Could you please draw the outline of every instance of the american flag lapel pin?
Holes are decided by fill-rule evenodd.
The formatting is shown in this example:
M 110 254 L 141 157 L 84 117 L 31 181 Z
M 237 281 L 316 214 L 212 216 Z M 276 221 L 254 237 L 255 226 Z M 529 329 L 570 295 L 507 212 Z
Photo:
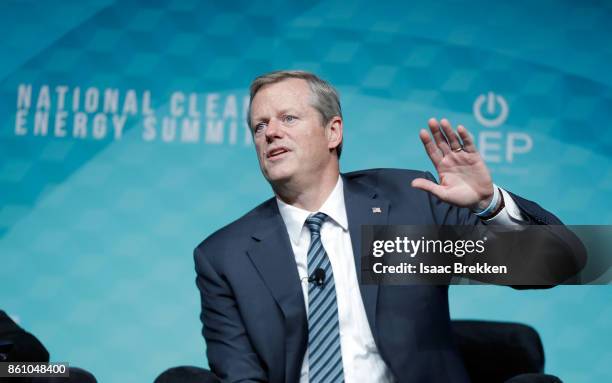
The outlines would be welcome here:
M 379 207 L 372 207 L 372 213 L 382 213 L 382 209 Z

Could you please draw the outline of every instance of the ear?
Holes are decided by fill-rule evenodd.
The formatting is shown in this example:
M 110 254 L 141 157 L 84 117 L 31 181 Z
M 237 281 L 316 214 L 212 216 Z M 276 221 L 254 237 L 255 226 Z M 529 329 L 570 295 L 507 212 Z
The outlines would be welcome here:
M 343 123 L 342 118 L 338 116 L 334 116 L 328 123 L 326 128 L 326 132 L 328 143 L 328 148 L 333 149 L 337 148 L 342 142 L 343 138 Z

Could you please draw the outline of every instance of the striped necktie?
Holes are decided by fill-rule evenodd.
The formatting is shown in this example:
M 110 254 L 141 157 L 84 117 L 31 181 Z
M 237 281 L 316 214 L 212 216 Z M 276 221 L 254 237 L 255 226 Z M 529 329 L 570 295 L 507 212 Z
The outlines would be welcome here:
M 323 223 L 327 216 L 323 213 L 319 212 L 308 218 L 306 224 L 311 233 L 311 241 L 307 255 L 308 265 L 308 273 L 311 277 L 322 272 L 314 273 L 319 268 L 325 272 L 323 283 L 310 282 L 308 293 L 308 350 L 309 382 L 344 382 L 340 340 L 338 315 L 335 285 L 331 264 L 321 241 L 320 230 Z

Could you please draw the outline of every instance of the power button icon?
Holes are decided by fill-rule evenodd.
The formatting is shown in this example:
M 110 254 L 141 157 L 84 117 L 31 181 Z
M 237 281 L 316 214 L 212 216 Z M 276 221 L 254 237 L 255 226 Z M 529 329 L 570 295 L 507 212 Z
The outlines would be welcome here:
M 480 124 L 486 127 L 496 127 L 504 123 L 508 117 L 509 109 L 506 101 L 502 96 L 489 91 L 486 95 L 482 94 L 478 96 L 473 105 L 473 112 L 476 119 Z M 487 110 L 483 113 L 483 109 Z

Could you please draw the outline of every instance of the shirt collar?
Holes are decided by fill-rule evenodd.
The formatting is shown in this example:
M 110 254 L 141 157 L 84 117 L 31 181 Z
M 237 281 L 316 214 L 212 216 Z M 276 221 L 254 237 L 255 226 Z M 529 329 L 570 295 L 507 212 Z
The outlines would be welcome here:
M 344 198 L 343 183 L 342 177 L 339 175 L 336 185 L 326 200 L 318 211 L 324 213 L 333 221 L 341 227 L 344 231 L 348 231 L 348 221 L 346 211 Z M 279 210 L 288 232 L 290 239 L 293 244 L 298 244 L 300 237 L 301 231 L 307 218 L 316 212 L 311 212 L 291 205 L 284 202 L 277 197 L 276 199 Z

